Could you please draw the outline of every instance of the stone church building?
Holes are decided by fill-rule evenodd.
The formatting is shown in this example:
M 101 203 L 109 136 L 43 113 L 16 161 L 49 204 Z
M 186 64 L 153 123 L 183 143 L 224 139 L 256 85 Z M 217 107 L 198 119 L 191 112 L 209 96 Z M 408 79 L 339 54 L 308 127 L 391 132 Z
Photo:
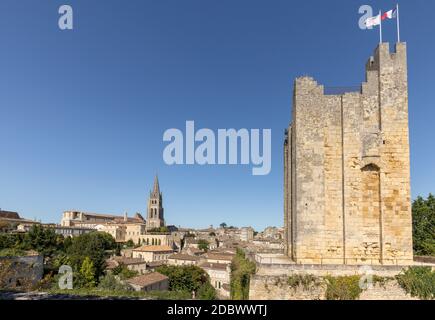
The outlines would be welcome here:
M 331 94 L 312 78 L 304 77 L 295 80 L 293 102 L 292 121 L 286 133 L 284 145 L 284 197 L 286 253 L 296 264 L 357 264 L 410 265 L 413 261 L 410 186 L 410 166 L 408 116 L 407 53 L 406 43 L 397 43 L 395 50 L 392 54 L 388 43 L 381 43 L 365 67 L 366 80 L 358 91 Z

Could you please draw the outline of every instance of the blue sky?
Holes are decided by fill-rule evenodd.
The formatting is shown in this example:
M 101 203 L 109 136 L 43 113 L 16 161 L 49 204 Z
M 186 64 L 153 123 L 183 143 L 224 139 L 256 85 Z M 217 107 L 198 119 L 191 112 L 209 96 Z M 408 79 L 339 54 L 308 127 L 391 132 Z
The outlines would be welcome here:
M 342 0 L 330 1 L 185 0 L 101 1 L 94 0 L 44 1 L 3 0 L 0 4 L 0 175 L 0 205 L 1 209 L 18 211 L 22 216 L 59 223 L 62 211 L 72 209 L 103 213 L 146 212 L 147 196 L 157 171 L 163 195 L 167 224 L 202 227 L 223 222 L 238 226 L 251 225 L 258 229 L 283 223 L 283 186 L 282 150 L 283 132 L 290 120 L 293 78 L 308 74 L 328 86 L 355 86 L 364 80 L 364 65 L 378 43 L 378 30 L 363 31 L 358 28 L 358 6 L 365 4 L 373 5 L 374 10 L 394 8 L 395 1 Z M 435 9 L 434 1 L 400 1 L 402 39 L 408 43 L 411 152 L 413 197 L 435 191 L 435 131 L 433 125 L 435 114 L 435 80 L 434 41 L 435 22 L 431 14 Z M 251 166 L 166 166 L 163 161 L 163 132 L 170 128 L 184 128 L 185 120 L 194 120 L 197 128 L 272 128 L 272 172 L 266 176 L 251 176 Z M 74 8 L 74 31 L 60 31 L 57 25 L 59 5 L 69 3 Z M 395 22 L 384 23 L 384 41 L 395 42 Z

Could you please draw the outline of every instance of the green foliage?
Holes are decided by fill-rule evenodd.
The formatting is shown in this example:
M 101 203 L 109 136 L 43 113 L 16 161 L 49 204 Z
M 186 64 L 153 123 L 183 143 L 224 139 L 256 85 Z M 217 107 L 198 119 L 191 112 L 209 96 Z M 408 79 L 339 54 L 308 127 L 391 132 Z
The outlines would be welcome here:
M 90 288 L 95 287 L 96 282 L 95 279 L 95 270 L 94 265 L 92 261 L 89 257 L 85 257 L 79 272 L 82 280 L 82 286 Z
M 0 252 L 0 257 L 12 257 L 21 256 L 25 255 L 25 251 L 24 251 L 20 249 L 10 248 L 6 248 L 8 249 L 1 249 Z
M 234 300 L 245 300 L 249 299 L 249 286 L 250 276 L 255 273 L 256 269 L 255 263 L 247 259 L 246 258 L 244 252 L 238 248 L 236 255 L 233 260 L 231 264 L 231 284 L 230 282 L 231 298 Z
M 359 284 L 360 277 L 356 275 L 354 276 L 345 276 L 333 277 L 329 276 L 325 278 L 327 282 L 326 297 L 327 300 L 354 300 L 358 299 L 362 291 Z
M 148 232 L 151 233 L 168 233 L 170 232 L 168 227 L 166 226 L 162 226 L 164 227 L 159 227 L 150 229 Z
M 129 239 L 125 244 L 126 247 L 129 248 L 134 248 L 135 246 L 135 245 L 132 239 Z
M 121 291 L 127 291 L 131 290 L 129 286 L 125 284 L 120 282 L 116 277 L 115 275 L 109 273 L 107 275 L 100 277 L 98 287 L 99 290 Z
M 313 275 L 311 274 L 302 275 L 300 274 L 296 274 L 289 276 L 287 282 L 290 287 L 294 289 L 295 289 L 300 286 L 307 290 L 312 287 L 318 285 L 319 285 L 319 279 Z
M 191 298 L 191 294 L 187 292 L 181 291 L 150 291 L 152 292 L 125 290 L 116 290 L 97 288 L 75 288 L 72 290 L 62 290 L 57 288 L 53 288 L 47 291 L 51 294 L 55 294 L 57 295 L 62 294 L 70 296 L 91 297 L 109 297 L 124 298 L 141 299 L 146 298 L 150 299 L 171 300 L 185 300 Z
M 201 239 L 198 242 L 198 249 L 205 250 L 203 251 L 208 251 L 209 247 L 209 242 L 207 240 Z
M 210 231 L 209 236 L 212 237 L 216 236 L 216 233 L 215 232 L 211 232 Z
M 93 232 L 84 234 L 72 239 L 72 242 L 66 250 L 70 262 L 73 269 L 77 271 L 81 268 L 86 257 L 88 257 L 92 262 L 95 272 L 95 278 L 98 278 L 102 275 L 105 268 L 105 260 L 109 255 L 107 251 L 115 248 L 115 242 L 112 236 L 109 234 L 101 232 Z
M 196 266 L 175 266 L 165 265 L 157 268 L 156 267 L 156 271 L 169 277 L 169 290 L 176 291 L 185 291 L 191 293 L 192 291 L 196 291 L 205 283 L 209 282 L 209 278 L 206 272 L 202 269 Z
M 376 284 L 380 286 L 385 288 L 388 281 L 390 281 L 394 279 L 395 278 L 389 277 L 384 277 L 376 275 L 373 275 L 372 280 L 373 280 L 373 284 L 376 285 Z
M 63 236 L 59 235 L 55 233 L 54 229 L 50 228 L 43 227 L 42 225 L 33 225 L 30 229 L 28 233 L 26 233 L 23 240 L 22 247 L 27 250 L 35 250 L 45 256 L 52 256 L 56 252 L 63 249 Z
M 128 267 L 121 263 L 112 270 L 113 275 L 117 275 L 123 280 L 131 278 L 137 276 L 139 273 L 137 271 L 128 269 Z
M 24 234 L 16 234 L 0 233 L 0 249 L 18 249 L 22 248 L 22 244 L 24 236 Z
M 418 297 L 422 299 L 434 299 L 435 295 L 435 271 L 432 271 L 432 267 L 425 267 L 418 266 L 414 267 L 410 267 L 399 274 L 396 278 L 399 284 L 406 292 L 410 294 L 414 297 Z
M 216 290 L 214 288 L 209 282 L 205 282 L 207 283 L 202 284 L 200 288 L 198 289 L 197 293 L 197 297 L 201 300 L 216 300 L 217 298 Z
M 220 227 L 224 229 L 225 228 L 227 227 L 227 224 L 224 222 L 220 224 Z
M 435 256 L 435 197 L 431 193 L 426 200 L 421 197 L 419 197 L 413 202 L 412 207 L 413 229 L 413 236 L 414 252 L 416 255 L 420 255 Z
M 28 233 L 24 234 L 0 234 L 0 249 L 5 249 L 30 250 L 34 250 L 46 257 L 50 257 L 63 250 L 64 244 L 63 236 L 57 235 L 53 229 L 45 227 L 41 225 L 35 224 L 30 229 Z

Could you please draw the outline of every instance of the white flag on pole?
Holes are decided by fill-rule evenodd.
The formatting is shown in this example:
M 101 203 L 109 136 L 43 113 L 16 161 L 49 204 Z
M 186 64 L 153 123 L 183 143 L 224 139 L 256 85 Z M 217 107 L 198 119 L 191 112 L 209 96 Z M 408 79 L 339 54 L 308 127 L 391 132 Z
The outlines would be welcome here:
M 367 19 L 366 18 L 365 25 L 368 28 L 382 24 L 381 23 L 381 14 L 376 15 L 378 16 L 371 17 Z

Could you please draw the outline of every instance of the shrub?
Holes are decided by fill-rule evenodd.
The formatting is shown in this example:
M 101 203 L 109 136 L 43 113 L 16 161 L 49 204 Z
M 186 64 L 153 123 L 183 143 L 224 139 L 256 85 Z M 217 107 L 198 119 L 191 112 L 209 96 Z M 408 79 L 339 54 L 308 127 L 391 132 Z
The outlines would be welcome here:
M 115 275 L 111 274 L 107 274 L 107 275 L 100 277 L 100 279 L 98 287 L 99 290 L 122 291 L 129 291 L 130 289 L 131 288 L 127 285 L 122 283 L 117 279 Z
M 244 252 L 238 248 L 236 255 L 233 260 L 231 264 L 231 281 L 230 285 L 231 293 L 231 299 L 236 300 L 245 300 L 249 298 L 249 290 L 250 276 L 255 273 L 256 269 L 255 263 L 247 259 L 246 258 Z
M 217 298 L 216 291 L 212 285 L 208 282 L 206 282 L 198 289 L 197 296 L 200 300 L 216 300 Z
M 295 289 L 300 286 L 307 290 L 310 288 L 319 284 L 319 280 L 315 276 L 310 274 L 303 275 L 297 274 L 295 274 L 288 277 L 288 284 L 291 288 Z
M 20 249 L 10 248 L 12 249 L 4 249 L 0 250 L 0 257 L 14 257 L 21 256 L 25 255 L 25 251 Z
M 333 277 L 329 276 L 324 279 L 327 281 L 326 299 L 331 300 L 354 300 L 358 299 L 362 291 L 359 284 L 360 277 L 356 275 L 354 276 L 347 276 Z
M 200 249 L 204 251 L 208 251 L 209 247 L 209 242 L 207 240 L 201 239 L 198 242 L 198 249 Z
M 137 276 L 139 273 L 137 271 L 128 269 L 128 267 L 121 263 L 112 270 L 113 275 L 117 275 L 123 280 L 131 278 Z
M 396 278 L 400 286 L 409 294 L 414 297 L 418 297 L 421 299 L 434 299 L 435 293 L 435 271 L 432 271 L 431 267 L 409 267 L 409 268 L 401 272 L 401 274 L 397 275 Z

